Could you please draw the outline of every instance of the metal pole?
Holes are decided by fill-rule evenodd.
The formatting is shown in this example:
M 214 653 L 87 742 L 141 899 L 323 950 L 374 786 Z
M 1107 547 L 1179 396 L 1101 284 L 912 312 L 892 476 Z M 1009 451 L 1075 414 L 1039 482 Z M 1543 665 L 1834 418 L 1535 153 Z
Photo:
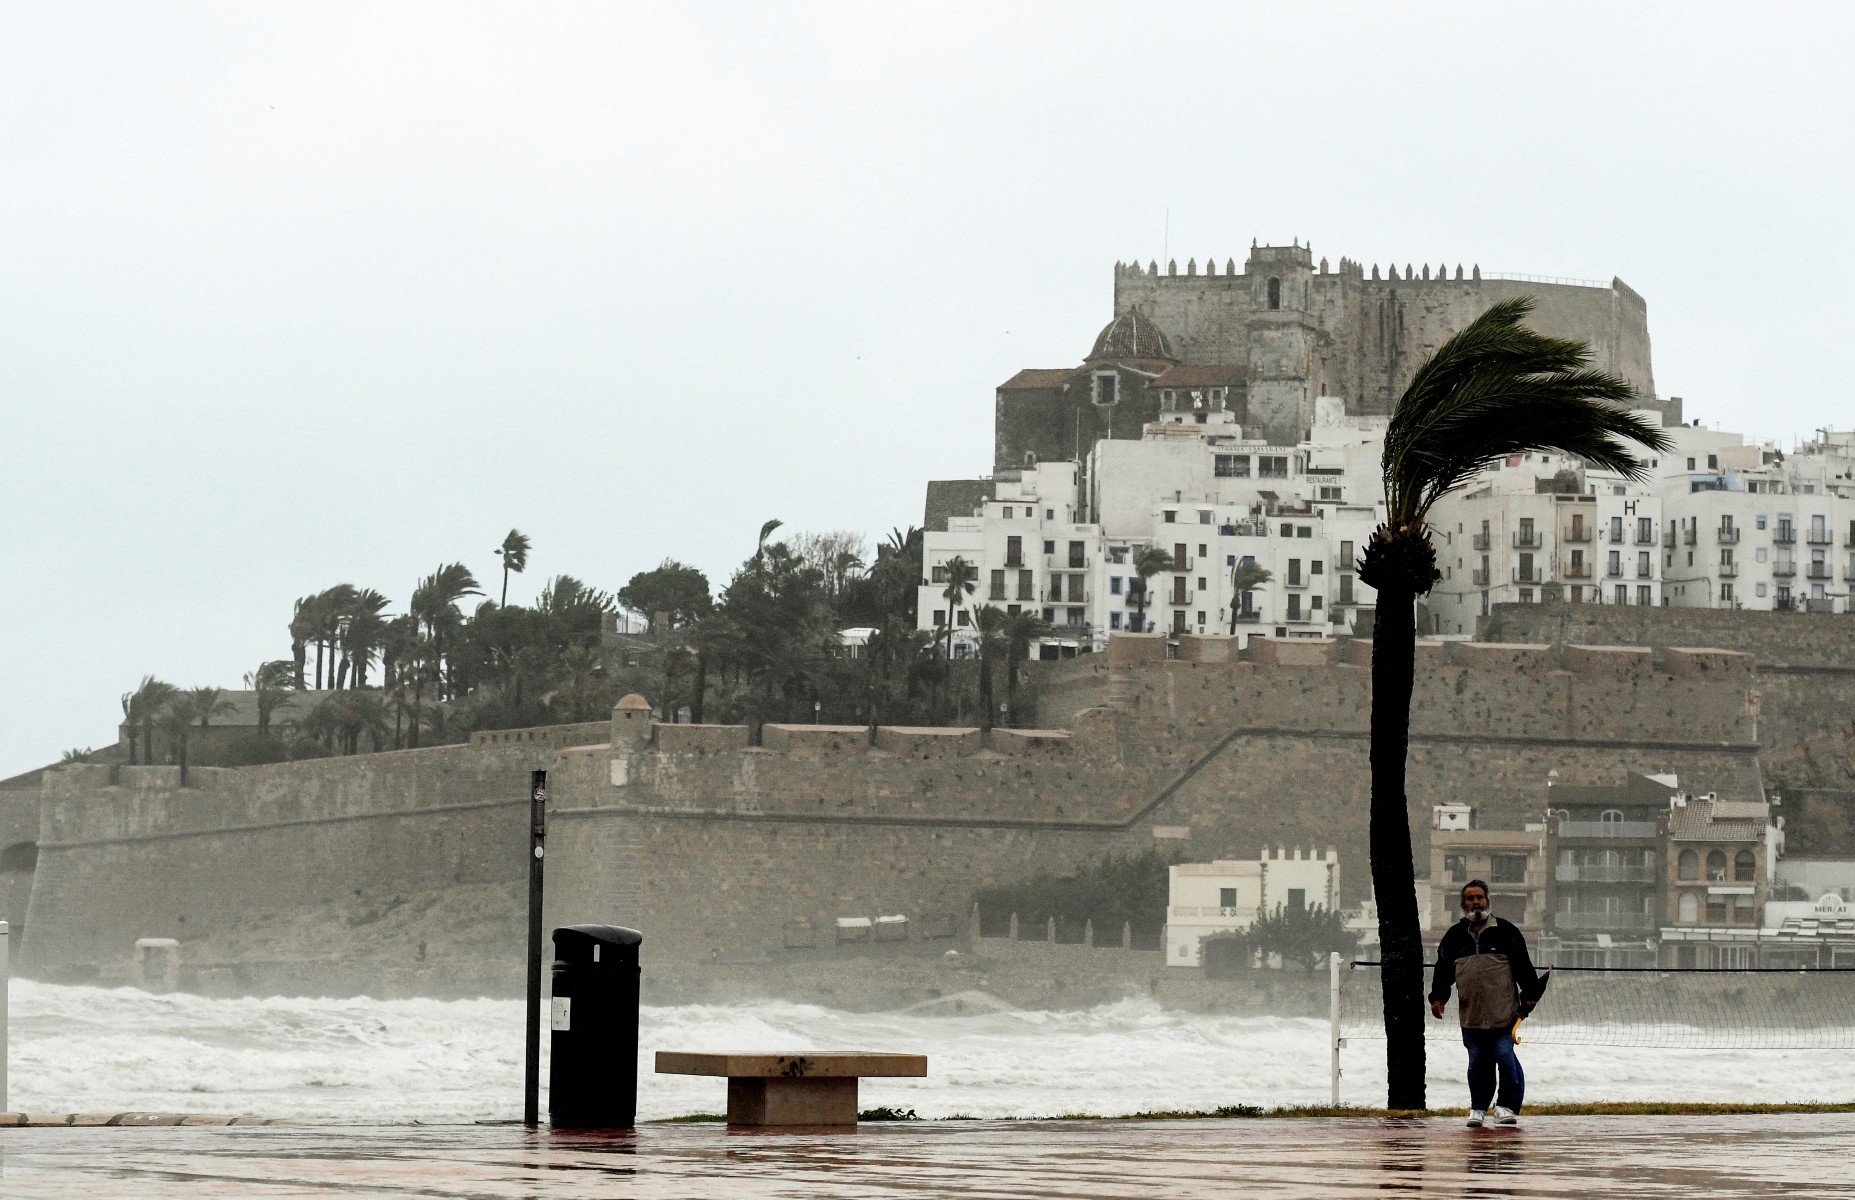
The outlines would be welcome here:
M 530 832 L 525 1066 L 524 1075 L 524 1124 L 531 1127 L 539 1124 L 539 1077 L 542 955 L 543 951 L 543 891 L 544 845 L 546 833 L 546 770 L 536 770 L 531 773 L 531 817 Z
M 1330 971 L 1330 1001 L 1329 1010 L 1330 1040 L 1331 1104 L 1337 1108 L 1340 1103 L 1340 1054 L 1343 1043 L 1340 1032 L 1340 983 L 1341 955 L 1337 952 L 1331 952 L 1329 961 Z
M 8 1103 L 9 1091 L 8 1066 L 9 1059 L 8 1044 L 10 1015 L 9 1010 L 10 972 L 10 923 L 0 919 L 0 1111 L 11 1111 Z

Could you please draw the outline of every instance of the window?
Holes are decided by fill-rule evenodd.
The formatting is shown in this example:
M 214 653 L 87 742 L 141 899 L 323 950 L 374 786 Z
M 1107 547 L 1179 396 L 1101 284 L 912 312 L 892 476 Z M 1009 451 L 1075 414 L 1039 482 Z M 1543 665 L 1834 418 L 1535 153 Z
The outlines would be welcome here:
M 1652 585 L 1639 585 L 1637 589 L 1637 604 L 1641 606 L 1654 606 Z
M 1698 922 L 1699 916 L 1699 902 L 1694 892 L 1682 892 L 1678 901 L 1678 921 L 1684 924 L 1693 924 Z
M 1643 517 L 1638 519 L 1637 541 L 1641 544 L 1648 544 L 1654 540 L 1654 527 L 1652 518 Z
M 1309 568 L 1310 575 L 1318 576 L 1323 574 L 1325 565 L 1324 560 L 1318 559 L 1310 560 Z
M 945 610 L 935 609 L 932 614 L 932 623 L 937 628 L 945 626 Z
M 1680 852 L 1677 862 L 1677 879 L 1685 881 L 1690 881 L 1699 879 L 1699 861 L 1697 852 L 1691 849 L 1685 849 Z
M 1622 811 L 1615 809 L 1606 809 L 1600 815 L 1600 824 L 1621 824 L 1625 819 Z
M 1727 907 L 1725 895 L 1710 894 L 1706 900 L 1706 919 L 1709 924 L 1720 925 L 1726 923 Z
M 1200 509 L 1198 513 L 1199 524 L 1212 524 L 1212 511 Z
M 1612 578 L 1618 578 L 1622 576 L 1621 557 L 1621 551 L 1612 550 L 1607 553 L 1607 575 Z
M 1177 514 L 1175 510 L 1163 510 L 1162 518 L 1164 523 L 1176 523 Z
M 1182 571 L 1187 565 L 1187 544 L 1173 544 L 1173 569 Z
M 1614 543 L 1621 542 L 1624 536 L 1623 531 L 1623 517 L 1614 515 L 1610 520 L 1609 540 Z
M 1014 508 L 1008 505 L 1001 508 L 1001 514 L 1003 519 L 1013 519 L 1014 515 Z
M 1085 542 L 1077 540 L 1073 540 L 1068 543 L 1068 566 L 1073 569 L 1085 566 Z
M 1281 279 L 1272 277 L 1267 282 L 1267 309 L 1272 310 L 1279 310 L 1281 306 Z
M 1524 854 L 1496 854 L 1491 856 L 1490 879 L 1491 883 L 1524 883 L 1525 879 L 1527 858 Z
M 1112 372 L 1106 372 L 1092 376 L 1093 402 L 1098 405 L 1112 405 L 1118 403 L 1118 375 Z
M 1755 857 L 1751 851 L 1742 849 L 1735 854 L 1733 871 L 1734 881 L 1747 883 L 1755 881 L 1756 871 L 1756 864 Z
M 1019 571 L 1018 581 L 1017 600 L 1034 600 L 1034 576 L 1031 570 L 1025 569 Z
M 1288 586 L 1300 586 L 1303 581 L 1301 569 L 1303 562 L 1299 559 L 1290 559 L 1288 563 Z
M 1264 456 L 1257 457 L 1259 477 L 1285 478 L 1288 474 L 1288 459 L 1284 456 Z
M 990 570 L 990 580 L 989 599 L 1002 600 L 1006 598 L 1005 589 L 1005 571 L 1001 569 Z
M 1219 904 L 1221 908 L 1228 910 L 1237 907 L 1237 888 L 1219 888 Z
M 944 564 L 934 564 L 931 569 L 931 582 L 935 584 L 944 584 L 946 581 L 946 569 Z
M 1734 585 L 1730 582 L 1722 582 L 1720 585 L 1720 601 L 1729 603 L 1734 600 Z
M 1736 895 L 1733 897 L 1731 923 L 1741 925 L 1753 925 L 1753 898 L 1745 895 Z
M 1628 601 L 1628 585 L 1622 584 L 1617 584 L 1614 588 L 1614 602 L 1618 605 L 1627 605 Z
M 1109 626 L 1110 630 L 1118 630 L 1122 629 L 1122 613 L 1119 611 L 1109 611 Z
M 1196 614 L 1196 624 L 1202 629 L 1206 622 L 1206 614 L 1202 611 L 1198 611 Z
M 1293 621 L 1299 621 L 1301 617 L 1301 595 L 1292 593 L 1287 598 L 1287 619 Z
M 1079 607 L 1070 607 L 1065 610 L 1065 623 L 1072 627 L 1082 627 L 1086 621 L 1086 609 Z
M 1340 545 L 1339 558 L 1339 564 L 1342 570 L 1347 570 L 1354 567 L 1354 544 L 1350 541 L 1342 541 Z
M 1319 487 L 1319 499 L 1326 501 L 1340 501 L 1342 497 L 1342 488 L 1335 486 L 1324 486 Z
M 1206 557 L 1208 553 L 1208 548 L 1206 544 L 1199 544 L 1197 548 L 1197 553 L 1200 558 Z M 1203 588 L 1202 581 L 1199 586 Z
M 1444 869 L 1449 881 L 1456 884 L 1465 884 L 1468 880 L 1467 856 L 1463 854 L 1449 854 L 1444 856 Z
M 1292 889 L 1288 890 L 1287 907 L 1291 910 L 1304 910 L 1307 906 L 1305 889 Z
M 1043 543 L 1043 553 L 1047 555 L 1055 553 L 1055 542 L 1052 540 L 1045 540 Z
M 1244 478 L 1250 477 L 1250 457 L 1246 455 L 1236 455 L 1220 454 L 1215 456 L 1214 473 L 1217 477 Z
M 1122 595 L 1124 577 L 1116 575 L 1109 577 L 1109 591 L 1111 595 Z
M 1006 567 L 1022 567 L 1023 560 L 1022 543 L 1023 539 L 1019 536 L 1008 536 L 1006 550 Z
M 1639 553 L 1637 567 L 1637 578 L 1649 578 L 1652 574 L 1652 565 L 1649 552 L 1645 551 Z
M 970 608 L 961 608 L 958 612 L 958 619 L 957 624 L 961 627 L 969 627 L 972 622 L 972 616 Z
M 1706 862 L 1707 878 L 1708 882 L 1726 882 L 1726 859 L 1723 851 L 1715 850 L 1708 853 Z

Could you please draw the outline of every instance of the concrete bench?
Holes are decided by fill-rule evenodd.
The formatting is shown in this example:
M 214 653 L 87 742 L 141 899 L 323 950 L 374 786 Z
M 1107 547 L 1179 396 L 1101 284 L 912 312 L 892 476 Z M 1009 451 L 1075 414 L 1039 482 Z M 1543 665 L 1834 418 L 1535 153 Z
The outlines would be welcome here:
M 713 1054 L 659 1051 L 656 1056 L 657 1073 L 727 1077 L 728 1081 L 727 1124 L 742 1127 L 805 1126 L 856 1127 L 858 1115 L 857 1088 L 860 1077 L 925 1077 L 928 1065 L 924 1055 L 858 1052 L 812 1052 L 777 1054 Z

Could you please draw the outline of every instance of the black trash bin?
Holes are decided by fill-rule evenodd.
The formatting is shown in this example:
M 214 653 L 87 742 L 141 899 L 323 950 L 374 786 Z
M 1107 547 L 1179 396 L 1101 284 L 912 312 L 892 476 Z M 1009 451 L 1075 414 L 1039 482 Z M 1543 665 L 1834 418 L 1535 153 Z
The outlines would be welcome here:
M 554 930 L 555 961 L 552 966 L 549 1115 L 552 1126 L 567 1128 L 633 1128 L 636 1105 L 641 933 L 633 929 L 588 923 Z

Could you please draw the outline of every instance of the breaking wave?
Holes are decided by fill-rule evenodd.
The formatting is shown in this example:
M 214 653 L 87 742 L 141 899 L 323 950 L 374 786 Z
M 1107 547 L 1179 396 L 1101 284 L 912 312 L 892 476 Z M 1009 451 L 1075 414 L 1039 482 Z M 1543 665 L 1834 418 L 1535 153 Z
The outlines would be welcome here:
M 520 1116 L 522 1004 L 507 1000 L 215 998 L 17 981 L 12 982 L 11 1107 L 27 1111 L 194 1111 L 356 1123 L 504 1121 Z M 909 1011 L 856 1014 L 779 1001 L 644 1008 L 641 1021 L 640 1118 L 720 1111 L 725 1089 L 718 1079 L 654 1076 L 650 1065 L 656 1049 L 721 1050 L 864 1049 L 927 1053 L 929 1079 L 865 1081 L 862 1104 L 914 1109 L 922 1116 L 999 1117 L 1325 1103 L 1329 1093 L 1327 1026 L 1325 1020 L 1200 1014 L 1167 1009 L 1144 997 L 1069 1012 L 1013 1010 L 986 996 Z M 1523 1046 L 1531 1101 L 1640 1100 L 1783 1102 L 1855 1100 L 1855 1086 L 1840 1056 L 1803 1051 L 1677 1051 L 1603 1047 Z M 1383 1092 L 1383 1043 L 1359 1042 L 1345 1050 L 1343 1100 L 1376 1104 Z M 1460 1050 L 1432 1043 L 1430 1057 L 1434 1101 L 1456 1104 L 1463 1074 Z

